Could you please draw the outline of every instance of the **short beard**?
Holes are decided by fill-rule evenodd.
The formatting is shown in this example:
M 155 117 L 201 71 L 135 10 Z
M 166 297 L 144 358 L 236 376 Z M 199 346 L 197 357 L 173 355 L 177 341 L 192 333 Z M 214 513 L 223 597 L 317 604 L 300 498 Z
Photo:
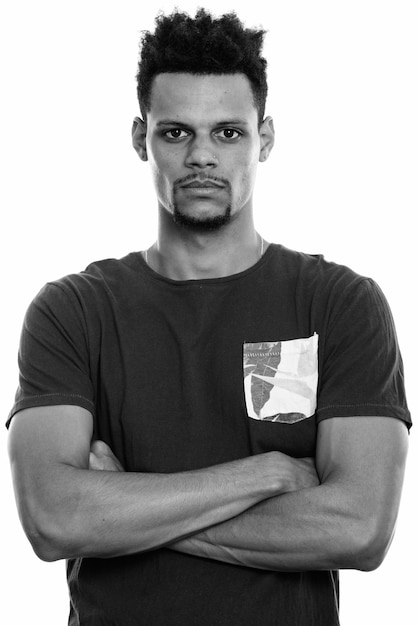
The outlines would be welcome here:
M 210 232 L 216 231 L 226 225 L 231 221 L 232 211 L 232 197 L 231 186 L 228 180 L 214 175 L 205 173 L 197 174 L 193 172 L 184 177 L 177 179 L 174 183 L 173 206 L 172 218 L 175 223 L 185 228 L 199 232 Z M 223 213 L 210 217 L 197 217 L 181 212 L 178 204 L 176 201 L 176 190 L 183 185 L 198 180 L 210 180 L 222 184 L 229 196 L 229 202 L 226 206 Z
M 185 228 L 199 232 L 199 231 L 204 232 L 216 231 L 228 224 L 231 220 L 231 205 L 227 205 L 225 212 L 223 214 L 205 218 L 197 218 L 193 216 L 186 215 L 179 211 L 177 204 L 174 204 L 173 211 L 173 221 L 177 224 Z

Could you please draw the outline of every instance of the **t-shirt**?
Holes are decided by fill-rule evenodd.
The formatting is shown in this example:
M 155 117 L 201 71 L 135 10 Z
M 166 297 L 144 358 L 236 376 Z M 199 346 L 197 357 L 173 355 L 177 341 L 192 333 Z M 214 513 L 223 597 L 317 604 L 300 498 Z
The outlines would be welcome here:
M 276 449 L 294 457 L 314 456 L 318 421 L 334 417 L 378 415 L 399 418 L 409 426 L 411 422 L 405 399 L 402 362 L 388 305 L 377 284 L 345 267 L 325 261 L 323 257 L 303 254 L 272 243 L 262 258 L 251 268 L 225 278 L 175 281 L 153 272 L 139 253 L 91 264 L 85 271 L 47 284 L 31 304 L 25 319 L 19 356 L 21 379 L 11 416 L 22 408 L 60 404 L 80 405 L 93 413 L 95 437 L 107 441 L 128 472 L 176 472 L 201 468 Z M 329 626 L 338 624 L 338 573 L 315 571 L 289 573 L 265 571 L 187 555 L 163 548 L 132 556 L 108 559 L 70 559 L 67 570 L 71 599 L 70 625 L 164 626 L 169 625 Z

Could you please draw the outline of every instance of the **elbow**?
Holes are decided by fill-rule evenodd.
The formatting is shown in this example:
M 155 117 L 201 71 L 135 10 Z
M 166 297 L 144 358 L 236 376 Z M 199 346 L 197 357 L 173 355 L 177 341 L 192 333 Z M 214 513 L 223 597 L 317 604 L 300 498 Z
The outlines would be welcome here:
M 45 524 L 36 523 L 33 519 L 29 520 L 23 520 L 23 528 L 28 539 L 37 557 L 43 561 L 48 562 L 53 562 L 61 559 L 66 558 L 61 541 L 57 534 L 51 531 L 50 527 L 46 527 Z
M 26 534 L 37 557 L 43 561 L 48 562 L 53 562 L 65 558 L 56 545 L 45 537 L 42 537 L 38 534 Z
M 365 554 L 360 556 L 356 564 L 353 568 L 364 572 L 370 572 L 378 569 L 382 563 L 387 552 L 378 552 L 371 553 Z
M 376 570 L 382 563 L 386 555 L 390 545 L 393 533 L 379 526 L 370 524 L 363 526 L 352 540 L 348 555 L 346 569 L 355 569 L 360 571 L 369 572 Z
M 20 511 L 20 516 L 24 532 L 38 558 L 46 562 L 52 562 L 71 557 L 70 545 L 71 541 L 66 525 L 62 523 L 62 519 L 51 514 L 41 511 L 39 509 L 32 511 Z
M 382 537 L 377 537 L 365 547 L 359 557 L 356 569 L 366 572 L 370 572 L 378 569 L 384 560 L 388 550 L 390 543 L 382 540 Z

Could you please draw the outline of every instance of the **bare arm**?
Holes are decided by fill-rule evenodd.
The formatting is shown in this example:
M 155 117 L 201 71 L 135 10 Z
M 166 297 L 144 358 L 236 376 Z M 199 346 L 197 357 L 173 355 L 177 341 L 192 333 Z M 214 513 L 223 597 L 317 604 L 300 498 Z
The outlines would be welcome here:
M 172 549 L 191 554 L 256 568 L 289 571 L 349 568 L 367 570 L 375 569 L 383 560 L 392 538 L 400 499 L 407 448 L 407 429 L 398 419 L 375 417 L 329 419 L 320 423 L 319 428 L 316 462 L 321 485 L 275 497 L 258 504 L 234 518 L 172 545 Z
M 317 477 L 312 464 L 304 461 L 296 463 L 280 453 L 263 454 L 200 470 L 170 474 L 151 474 L 94 470 L 94 455 L 90 454 L 92 431 L 92 416 L 87 410 L 75 406 L 56 406 L 27 409 L 15 415 L 10 430 L 9 449 L 17 503 L 23 526 L 37 554 L 45 560 L 83 556 L 113 557 L 149 550 L 185 537 L 238 515 L 258 502 L 275 495 L 317 483 Z

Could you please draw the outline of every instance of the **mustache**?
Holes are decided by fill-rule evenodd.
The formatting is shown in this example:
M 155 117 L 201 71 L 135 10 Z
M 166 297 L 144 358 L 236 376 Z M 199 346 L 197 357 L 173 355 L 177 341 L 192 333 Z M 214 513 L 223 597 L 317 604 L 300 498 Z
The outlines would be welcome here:
M 221 177 L 205 174 L 201 173 L 201 174 L 192 173 L 184 177 L 179 178 L 175 180 L 173 185 L 175 189 L 182 186 L 192 183 L 197 182 L 203 183 L 208 181 L 218 185 L 224 186 L 225 188 L 230 189 L 230 184 L 228 180 Z

